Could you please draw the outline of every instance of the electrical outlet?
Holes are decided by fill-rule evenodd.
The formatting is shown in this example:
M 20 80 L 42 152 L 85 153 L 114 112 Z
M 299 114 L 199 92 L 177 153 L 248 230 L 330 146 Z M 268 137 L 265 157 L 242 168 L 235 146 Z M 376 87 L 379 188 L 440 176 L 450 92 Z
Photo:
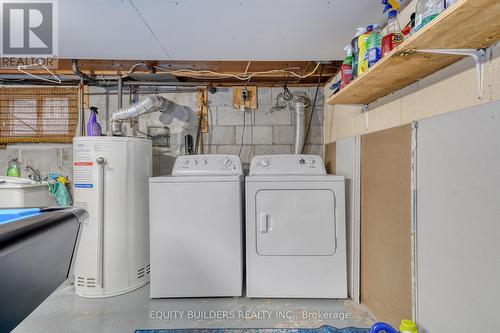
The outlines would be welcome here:
M 233 109 L 240 109 L 244 108 L 257 109 L 257 87 L 253 86 L 249 86 L 245 87 L 241 86 L 233 87 Z

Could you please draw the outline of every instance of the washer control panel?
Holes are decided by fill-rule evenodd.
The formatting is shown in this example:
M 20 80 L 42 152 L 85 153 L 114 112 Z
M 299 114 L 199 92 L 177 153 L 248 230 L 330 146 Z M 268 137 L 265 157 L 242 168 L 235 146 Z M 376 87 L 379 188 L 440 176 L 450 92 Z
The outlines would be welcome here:
M 296 174 L 301 175 L 325 175 L 326 173 L 325 167 L 322 159 L 320 156 L 312 155 L 290 154 L 284 154 L 282 155 L 263 155 L 254 157 L 251 162 L 250 175 L 266 175 L 287 174 L 292 175 Z
M 175 176 L 198 175 L 242 175 L 242 169 L 241 162 L 238 156 L 232 155 L 225 155 L 211 154 L 209 155 L 189 155 L 179 156 L 176 160 L 173 168 L 172 175 Z

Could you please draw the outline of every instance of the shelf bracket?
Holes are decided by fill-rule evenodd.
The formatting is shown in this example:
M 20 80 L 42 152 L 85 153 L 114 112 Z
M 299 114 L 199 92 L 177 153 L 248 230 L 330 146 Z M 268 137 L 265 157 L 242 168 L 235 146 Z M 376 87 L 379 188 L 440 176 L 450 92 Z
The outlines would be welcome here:
M 368 114 L 369 108 L 368 104 L 365 104 L 361 105 L 361 113 L 364 114 L 365 122 L 365 128 L 367 131 L 369 127 L 369 123 Z
M 475 62 L 476 69 L 477 91 L 477 95 L 479 99 L 482 97 L 483 86 L 484 66 L 485 61 L 486 57 L 486 51 L 483 49 L 417 49 L 416 52 L 440 54 L 460 55 L 465 56 L 472 57 Z

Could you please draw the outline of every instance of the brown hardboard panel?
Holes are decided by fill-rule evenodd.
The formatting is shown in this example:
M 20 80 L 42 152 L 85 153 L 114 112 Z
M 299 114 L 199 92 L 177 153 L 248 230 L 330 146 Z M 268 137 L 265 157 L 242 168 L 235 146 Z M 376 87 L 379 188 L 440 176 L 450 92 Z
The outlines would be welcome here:
M 360 290 L 361 302 L 365 304 L 378 320 L 384 321 L 394 325 L 399 325 L 400 319 L 411 318 L 411 253 L 410 214 L 411 192 L 410 180 L 411 126 L 406 125 L 362 136 L 361 147 L 361 249 Z
M 326 144 L 325 147 L 325 163 L 326 169 L 328 174 L 335 174 L 336 172 L 336 143 L 334 142 L 335 143 Z

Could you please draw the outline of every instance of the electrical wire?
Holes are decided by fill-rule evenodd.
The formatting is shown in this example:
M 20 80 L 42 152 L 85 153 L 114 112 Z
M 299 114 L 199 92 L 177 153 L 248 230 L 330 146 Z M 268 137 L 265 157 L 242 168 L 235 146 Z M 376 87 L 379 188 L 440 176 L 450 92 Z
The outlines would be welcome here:
M 286 78 L 285 83 L 283 86 L 283 99 L 288 102 L 289 101 L 293 100 L 294 96 L 292 92 L 290 91 L 288 87 L 288 83 L 290 75 L 290 73 Z
M 239 156 L 241 160 L 241 155 L 243 147 L 244 141 L 244 137 L 246 126 L 246 119 L 245 106 L 246 100 L 243 100 L 243 125 L 241 138 L 241 142 L 238 156 Z M 251 77 L 250 76 L 246 83 L 244 88 L 245 90 L 247 86 L 251 79 Z M 246 73 L 248 69 L 250 64 L 250 60 L 245 71 Z M 252 130 L 251 136 L 253 137 L 253 132 Z
M 121 76 L 121 78 L 125 78 L 129 76 L 130 74 L 134 72 L 137 67 L 142 66 L 146 67 L 147 69 L 147 65 L 145 63 L 141 62 L 139 63 L 137 63 L 132 66 L 127 73 Z
M 243 76 L 235 75 L 237 74 L 222 73 L 209 70 L 201 70 L 181 69 L 175 70 L 167 69 L 163 67 L 157 65 L 153 66 L 153 67 L 163 71 L 163 72 L 173 74 L 180 74 L 183 76 L 189 77 L 189 74 L 197 75 L 198 74 L 211 74 L 215 76 L 222 76 L 225 78 L 233 78 L 237 79 L 241 81 L 245 81 L 249 80 L 255 76 L 267 74 L 278 73 L 287 73 L 298 78 L 303 79 L 308 77 L 314 74 L 321 64 L 318 62 L 314 70 L 304 75 L 301 75 L 291 70 L 297 68 L 292 68 L 276 69 L 264 71 L 256 72 L 249 74 L 243 74 Z
M 241 157 L 241 155 L 243 147 L 244 141 L 244 137 L 246 125 L 246 115 L 244 110 L 243 113 L 243 125 L 241 137 L 240 149 L 239 150 L 238 157 L 242 158 Z
M 301 150 L 302 155 L 303 154 L 309 135 L 313 116 L 315 109 L 318 94 L 321 83 L 323 71 L 323 66 L 321 66 L 317 85 L 313 102 L 309 119 L 309 121 L 303 146 Z
M 244 75 L 245 77 L 247 75 L 249 67 L 250 67 L 251 61 L 248 61 L 248 63 L 245 70 Z

